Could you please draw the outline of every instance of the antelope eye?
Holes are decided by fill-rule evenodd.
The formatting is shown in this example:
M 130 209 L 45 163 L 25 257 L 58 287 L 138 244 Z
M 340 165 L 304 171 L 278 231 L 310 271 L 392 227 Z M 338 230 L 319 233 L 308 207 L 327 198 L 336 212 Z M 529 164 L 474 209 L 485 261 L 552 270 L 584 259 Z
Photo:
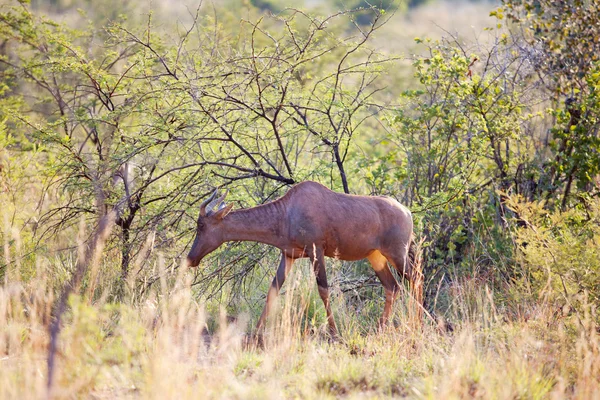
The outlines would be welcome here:
M 203 229 L 205 226 L 204 222 L 200 221 L 199 221 L 197 225 L 198 229 Z

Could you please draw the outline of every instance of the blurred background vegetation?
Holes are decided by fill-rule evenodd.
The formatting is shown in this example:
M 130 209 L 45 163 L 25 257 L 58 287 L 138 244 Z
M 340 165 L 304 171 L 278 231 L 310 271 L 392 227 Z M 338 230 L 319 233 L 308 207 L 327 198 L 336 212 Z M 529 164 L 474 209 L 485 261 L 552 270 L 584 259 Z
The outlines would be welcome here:
M 230 189 L 228 199 L 239 209 L 274 200 L 299 181 L 316 180 L 339 192 L 393 196 L 412 210 L 417 238 L 422 238 L 427 310 L 438 320 L 457 324 L 469 313 L 463 301 L 457 304 L 456 289 L 466 282 L 489 291 L 505 318 L 527 318 L 528 306 L 544 302 L 557 320 L 583 321 L 600 298 L 600 3 L 596 1 L 517 1 L 489 2 L 395 1 L 314 1 L 228 0 L 198 3 L 177 2 L 36 0 L 30 2 L 2 1 L 0 8 L 0 132 L 1 244 L 0 277 L 4 286 L 48 276 L 47 286 L 56 293 L 79 273 L 76 289 L 92 303 L 141 304 L 162 286 L 174 283 L 195 231 L 198 206 L 215 188 Z M 193 296 L 215 315 L 221 306 L 231 315 L 245 314 L 257 319 L 278 257 L 273 248 L 249 243 L 230 243 L 211 255 L 197 270 L 189 271 Z M 367 263 L 329 261 L 334 300 L 340 309 L 354 310 L 365 330 L 375 323 L 384 294 Z M 112 214 L 112 224 L 97 263 L 87 256 L 104 218 Z M 314 303 L 305 320 L 318 327 L 325 319 L 319 303 Z

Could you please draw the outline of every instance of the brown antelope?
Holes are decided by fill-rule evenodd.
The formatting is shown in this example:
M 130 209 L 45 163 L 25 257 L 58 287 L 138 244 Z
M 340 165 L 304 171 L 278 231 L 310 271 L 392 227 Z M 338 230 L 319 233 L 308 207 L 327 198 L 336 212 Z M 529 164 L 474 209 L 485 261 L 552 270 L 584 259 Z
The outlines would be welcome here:
M 329 294 L 325 266 L 325 256 L 351 261 L 367 258 L 385 289 L 385 304 L 380 324 L 386 324 L 392 309 L 393 303 L 400 290 L 400 286 L 388 267 L 387 261 L 411 284 L 417 305 L 419 319 L 422 311 L 422 274 L 413 264 L 414 253 L 412 247 L 413 222 L 410 211 L 392 198 L 350 195 L 337 193 L 318 183 L 308 181 L 295 185 L 282 197 L 272 202 L 252 208 L 232 211 L 232 205 L 223 203 L 226 194 L 215 200 L 217 192 L 201 204 L 196 236 L 187 258 L 188 265 L 195 268 L 204 257 L 227 241 L 249 241 L 265 243 L 281 249 L 281 262 L 268 292 L 264 309 L 256 328 L 260 331 L 295 259 L 309 257 L 314 269 L 320 296 L 325 306 L 330 334 L 337 337 L 337 330 L 329 302 Z

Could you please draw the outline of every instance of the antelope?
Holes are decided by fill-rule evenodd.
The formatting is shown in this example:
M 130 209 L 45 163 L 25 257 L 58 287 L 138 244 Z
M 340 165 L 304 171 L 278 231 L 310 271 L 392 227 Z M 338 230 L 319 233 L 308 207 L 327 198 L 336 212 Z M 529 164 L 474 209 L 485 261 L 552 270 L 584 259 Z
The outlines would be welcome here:
M 308 257 L 313 266 L 319 293 L 326 310 L 329 332 L 334 338 L 339 336 L 329 300 L 329 290 L 325 267 L 325 256 L 350 261 L 367 258 L 385 290 L 385 304 L 380 323 L 381 327 L 387 323 L 395 300 L 400 290 L 400 286 L 388 266 L 388 261 L 411 286 L 417 305 L 419 321 L 421 317 L 423 276 L 414 263 L 412 212 L 391 197 L 349 195 L 335 192 L 316 182 L 306 181 L 293 186 L 284 196 L 271 202 L 251 208 L 232 211 L 233 205 L 224 202 L 227 193 L 216 199 L 217 191 L 201 204 L 195 239 L 187 257 L 188 266 L 197 267 L 201 260 L 225 242 L 236 241 L 248 241 L 264 243 L 279 248 L 281 252 L 281 261 L 267 294 L 265 306 L 257 324 L 256 332 L 261 332 L 267 317 L 295 260 Z

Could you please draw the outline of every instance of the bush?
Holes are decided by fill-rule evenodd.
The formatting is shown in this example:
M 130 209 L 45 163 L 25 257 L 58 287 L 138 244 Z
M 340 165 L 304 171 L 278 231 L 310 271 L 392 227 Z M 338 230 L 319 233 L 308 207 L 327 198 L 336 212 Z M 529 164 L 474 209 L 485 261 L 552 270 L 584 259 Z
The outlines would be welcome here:
M 588 304 L 599 304 L 600 300 L 600 199 L 587 200 L 583 205 L 564 212 L 546 210 L 544 202 L 520 202 L 518 198 L 513 198 L 510 203 L 522 222 L 521 227 L 516 230 L 515 235 L 523 266 L 534 295 L 541 299 L 549 301 L 566 312 L 574 311 L 581 315 Z

